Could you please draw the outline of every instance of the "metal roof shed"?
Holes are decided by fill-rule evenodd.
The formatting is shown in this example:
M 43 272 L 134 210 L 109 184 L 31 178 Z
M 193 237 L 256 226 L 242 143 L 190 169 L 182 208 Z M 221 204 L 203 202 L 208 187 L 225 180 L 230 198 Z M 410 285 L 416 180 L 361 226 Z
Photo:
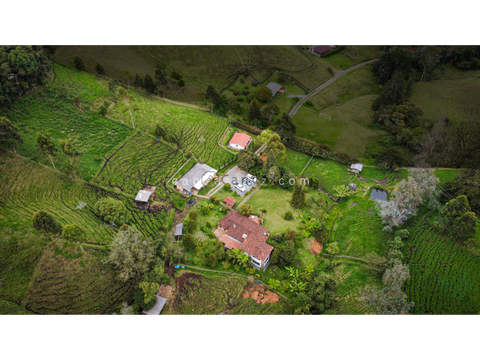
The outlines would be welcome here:
M 144 202 L 148 202 L 149 199 L 152 194 L 152 192 L 143 190 L 139 190 L 135 199 L 135 201 Z
M 272 96 L 274 96 L 282 87 L 282 86 L 274 82 L 271 82 L 266 85 L 272 92 Z
M 144 311 L 142 312 L 146 315 L 159 315 L 161 312 L 167 300 L 166 298 L 161 297 L 157 295 L 155 295 L 157 299 L 157 301 L 155 305 L 149 310 Z
M 181 224 L 177 224 L 175 230 L 175 234 L 173 235 L 178 236 L 182 236 L 183 234 L 183 223 L 179 223 Z

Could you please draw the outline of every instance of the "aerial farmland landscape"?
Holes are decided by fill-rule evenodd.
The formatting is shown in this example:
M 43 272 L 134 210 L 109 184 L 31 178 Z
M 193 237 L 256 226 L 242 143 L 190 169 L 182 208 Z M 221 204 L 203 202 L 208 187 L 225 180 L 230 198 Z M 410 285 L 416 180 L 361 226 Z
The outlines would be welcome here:
M 311 45 L 307 46 L 3 46 L 0 51 L 3 72 L 0 116 L 2 133 L 1 177 L 0 312 L 6 314 L 474 314 L 480 312 L 479 203 L 480 126 L 476 120 L 480 112 L 480 46 L 373 46 Z

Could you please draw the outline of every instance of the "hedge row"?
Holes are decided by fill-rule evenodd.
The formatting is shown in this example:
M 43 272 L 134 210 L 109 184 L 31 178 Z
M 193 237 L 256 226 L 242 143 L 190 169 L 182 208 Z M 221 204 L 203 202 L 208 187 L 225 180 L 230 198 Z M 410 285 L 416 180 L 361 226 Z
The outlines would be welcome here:
M 345 49 L 345 46 L 336 46 L 335 48 L 321 55 L 322 58 L 324 58 L 332 55 L 341 51 Z
M 260 133 L 264 130 L 262 130 L 249 125 L 241 122 L 238 120 L 236 120 L 233 122 L 233 126 L 238 127 L 236 128 L 242 129 L 256 135 L 262 134 Z
M 334 152 L 328 145 L 320 144 L 301 138 L 294 136 L 290 137 L 286 137 L 282 140 L 286 146 L 294 150 L 311 155 L 317 156 L 322 158 L 335 160 L 341 163 L 348 164 L 359 162 L 359 159 L 351 155 L 339 152 Z

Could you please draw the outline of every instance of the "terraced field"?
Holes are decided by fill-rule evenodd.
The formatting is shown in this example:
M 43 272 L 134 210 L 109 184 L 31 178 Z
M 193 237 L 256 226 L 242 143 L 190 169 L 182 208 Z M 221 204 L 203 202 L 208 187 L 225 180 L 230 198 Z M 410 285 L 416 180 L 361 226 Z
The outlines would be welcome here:
M 433 226 L 424 222 L 411 231 L 411 236 L 406 242 L 403 252 L 407 260 L 410 269 L 411 279 L 407 281 L 405 288 L 409 300 L 415 302 L 415 306 L 412 310 L 412 314 L 478 314 L 480 310 L 480 280 L 478 276 L 480 269 L 480 257 L 473 254 L 467 249 L 459 244 L 438 234 Z
M 26 309 L 37 314 L 106 314 L 115 312 L 121 302 L 132 297 L 136 288 L 132 282 L 125 282 L 118 280 L 115 271 L 101 263 L 101 259 L 87 252 L 83 252 L 79 249 L 74 247 L 65 247 L 50 245 L 44 250 L 33 278 L 31 287 L 24 301 Z
M 159 227 L 172 221 L 173 211 L 168 208 L 158 212 L 142 211 L 137 209 L 133 198 L 100 188 L 94 185 L 77 181 L 72 181 L 63 175 L 35 163 L 16 156 L 5 154 L 0 157 L 0 221 L 4 227 L 10 227 L 15 230 L 31 226 L 31 218 L 36 211 L 42 209 L 52 214 L 61 225 L 72 224 L 77 224 L 83 227 L 88 235 L 84 242 L 106 244 L 110 242 L 114 233 L 110 227 L 93 214 L 93 205 L 102 197 L 109 196 L 121 199 L 127 207 L 132 217 L 131 223 L 136 224 L 139 229 L 146 234 L 153 236 L 157 233 Z M 75 209 L 80 200 L 88 205 L 82 210 Z

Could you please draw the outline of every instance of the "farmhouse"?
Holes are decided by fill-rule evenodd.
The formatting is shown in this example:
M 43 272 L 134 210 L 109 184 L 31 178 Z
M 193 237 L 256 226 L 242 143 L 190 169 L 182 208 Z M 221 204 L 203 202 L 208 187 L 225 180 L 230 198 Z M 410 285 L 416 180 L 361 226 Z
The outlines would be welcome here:
M 235 132 L 228 145 L 228 147 L 232 148 L 233 149 L 237 149 L 242 150 L 248 147 L 248 146 L 251 142 L 251 137 L 248 135 L 243 133 Z
M 218 223 L 219 231 L 214 231 L 219 241 L 223 242 L 228 250 L 235 249 L 242 249 L 251 258 L 251 265 L 257 269 L 264 269 L 269 265 L 270 257 L 273 247 L 265 242 L 269 236 L 268 229 L 260 225 L 260 220 L 257 216 L 253 215 L 246 217 L 234 210 L 232 210 Z
M 173 183 L 175 184 L 177 190 L 185 194 L 189 194 L 196 193 L 212 180 L 215 175 L 218 171 L 205 164 L 198 163 L 179 180 Z
M 272 97 L 274 97 L 278 91 L 282 89 L 282 86 L 274 82 L 271 82 L 266 85 L 272 92 Z
M 334 49 L 335 47 L 335 45 L 314 45 L 309 47 L 309 51 L 320 56 L 325 53 Z
M 363 167 L 363 164 L 359 163 L 355 163 L 357 164 L 352 164 L 350 167 L 349 171 L 353 172 L 357 174 L 358 174 L 362 171 Z

